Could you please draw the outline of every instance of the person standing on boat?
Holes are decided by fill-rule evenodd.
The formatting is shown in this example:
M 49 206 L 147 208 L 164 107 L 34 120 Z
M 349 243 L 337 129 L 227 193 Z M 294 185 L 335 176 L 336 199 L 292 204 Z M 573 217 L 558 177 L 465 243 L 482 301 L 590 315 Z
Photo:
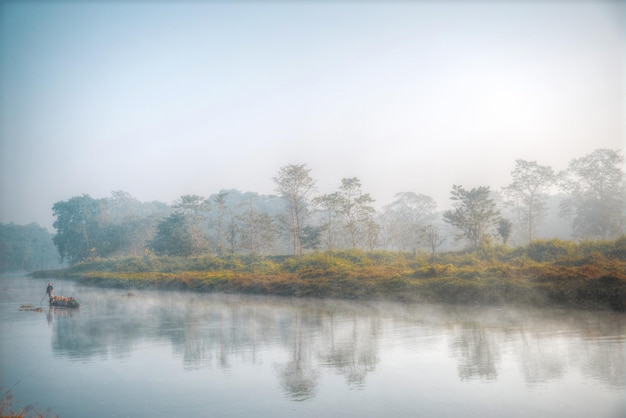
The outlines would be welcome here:
M 46 294 L 48 295 L 50 299 L 53 298 L 53 293 L 52 295 L 53 287 L 51 284 L 52 283 L 48 283 Z

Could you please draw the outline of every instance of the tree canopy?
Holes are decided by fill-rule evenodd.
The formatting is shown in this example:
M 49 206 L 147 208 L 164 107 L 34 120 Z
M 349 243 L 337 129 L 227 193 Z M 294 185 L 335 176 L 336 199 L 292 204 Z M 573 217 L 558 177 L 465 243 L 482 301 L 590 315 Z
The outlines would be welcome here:
M 566 171 L 561 174 L 561 186 L 569 194 L 561 206 L 561 213 L 571 219 L 572 229 L 575 237 L 582 238 L 616 238 L 623 234 L 626 223 L 625 208 L 626 196 L 624 172 L 621 167 L 624 161 L 624 157 L 616 151 L 608 149 L 599 149 L 587 155 L 571 161 Z
M 443 215 L 444 221 L 454 226 L 462 232 L 458 236 L 467 240 L 471 248 L 476 249 L 489 237 L 489 230 L 499 218 L 499 212 L 496 208 L 494 200 L 490 198 L 490 191 L 489 187 L 482 186 L 468 190 L 459 185 L 454 185 L 451 194 L 451 200 L 455 202 L 455 209 L 445 211 Z

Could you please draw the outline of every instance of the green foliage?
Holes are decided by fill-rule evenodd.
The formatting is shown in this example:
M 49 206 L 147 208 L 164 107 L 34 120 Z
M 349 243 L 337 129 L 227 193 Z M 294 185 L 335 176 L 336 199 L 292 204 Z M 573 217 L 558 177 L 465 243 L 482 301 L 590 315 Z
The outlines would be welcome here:
M 550 261 L 554 261 L 572 254 L 575 250 L 575 244 L 571 242 L 557 239 L 553 239 L 551 240 L 535 240 L 523 248 L 523 254 L 533 260 L 537 262 Z
M 105 256 L 110 255 L 112 248 L 110 237 L 111 233 L 100 223 L 103 210 L 103 201 L 94 199 L 88 195 L 84 195 L 55 203 L 53 207 L 53 214 L 57 218 L 53 225 L 57 232 L 53 239 L 61 257 L 73 263 L 82 261 L 95 256 Z M 108 235 L 104 240 L 101 238 Z
M 449 210 L 445 211 L 443 217 L 444 221 L 454 226 L 461 231 L 460 238 L 464 238 L 469 242 L 470 248 L 477 249 L 489 234 L 489 230 L 499 218 L 494 201 L 490 197 L 490 191 L 489 187 L 480 187 L 467 190 L 458 185 L 453 185 L 451 200 L 457 202 L 454 210 Z
M 186 216 L 182 213 L 173 213 L 157 225 L 157 230 L 153 239 L 148 243 L 148 247 L 157 255 L 181 256 L 188 256 L 192 254 L 194 248 L 192 235 L 189 230 Z
M 316 275 L 322 275 L 331 272 L 344 271 L 353 265 L 344 258 L 338 257 L 329 253 L 317 253 L 306 254 L 302 256 L 289 258 L 282 263 L 281 268 L 284 271 L 295 273 L 296 272 L 306 272 L 308 275 L 315 271 L 319 273 Z

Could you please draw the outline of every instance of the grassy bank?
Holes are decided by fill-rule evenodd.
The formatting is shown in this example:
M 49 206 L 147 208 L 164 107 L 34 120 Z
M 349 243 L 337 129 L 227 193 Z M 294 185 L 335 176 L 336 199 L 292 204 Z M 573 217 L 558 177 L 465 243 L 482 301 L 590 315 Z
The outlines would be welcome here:
M 313 253 L 298 257 L 257 257 L 249 256 L 176 258 L 152 256 L 96 260 L 75 265 L 67 269 L 32 273 L 37 277 L 61 276 L 75 279 L 83 283 L 107 287 L 172 289 L 211 292 L 266 294 L 286 296 L 329 297 L 357 299 L 378 299 L 456 303 L 505 304 L 569 307 L 626 311 L 626 237 L 615 241 L 573 243 L 559 240 L 536 241 L 527 246 L 513 249 L 487 248 L 477 252 L 461 252 L 441 254 L 434 259 L 425 255 L 411 255 L 400 253 L 347 251 L 327 253 Z

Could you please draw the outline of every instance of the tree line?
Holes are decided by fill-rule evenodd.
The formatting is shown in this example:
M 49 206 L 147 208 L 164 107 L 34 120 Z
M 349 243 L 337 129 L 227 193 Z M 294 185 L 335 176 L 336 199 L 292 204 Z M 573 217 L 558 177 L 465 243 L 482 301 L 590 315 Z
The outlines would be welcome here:
M 7 224 L 0 224 L 0 272 L 17 271 L 29 271 L 41 269 L 60 267 L 59 254 L 52 241 L 53 235 L 44 228 L 34 223 L 26 225 L 17 225 L 11 223 Z
M 517 160 L 511 172 L 511 183 L 495 193 L 487 185 L 468 189 L 461 185 L 453 185 L 451 192 L 452 209 L 441 212 L 432 197 L 413 192 L 397 193 L 394 201 L 378 210 L 374 208 L 374 199 L 365 191 L 359 177 L 342 178 L 335 192 L 316 195 L 316 181 L 306 164 L 291 164 L 281 167 L 273 178 L 276 194 L 272 196 L 227 189 L 210 196 L 184 195 L 171 204 L 139 201 L 125 192 L 115 191 L 110 197 L 95 199 L 86 194 L 54 203 L 52 210 L 55 217 L 53 242 L 62 258 L 72 263 L 98 257 L 137 255 L 150 251 L 157 255 L 176 256 L 246 254 L 266 255 L 301 254 L 307 251 L 349 249 L 404 251 L 429 251 L 434 255 L 442 246 L 461 241 L 470 249 L 499 244 L 507 245 L 514 236 L 516 244 L 526 244 L 534 239 L 548 212 L 548 202 L 557 192 L 561 198 L 559 215 L 569 220 L 573 237 L 577 239 L 615 239 L 624 233 L 625 217 L 624 159 L 618 150 L 600 149 L 571 161 L 565 171 L 559 173 L 535 161 Z

